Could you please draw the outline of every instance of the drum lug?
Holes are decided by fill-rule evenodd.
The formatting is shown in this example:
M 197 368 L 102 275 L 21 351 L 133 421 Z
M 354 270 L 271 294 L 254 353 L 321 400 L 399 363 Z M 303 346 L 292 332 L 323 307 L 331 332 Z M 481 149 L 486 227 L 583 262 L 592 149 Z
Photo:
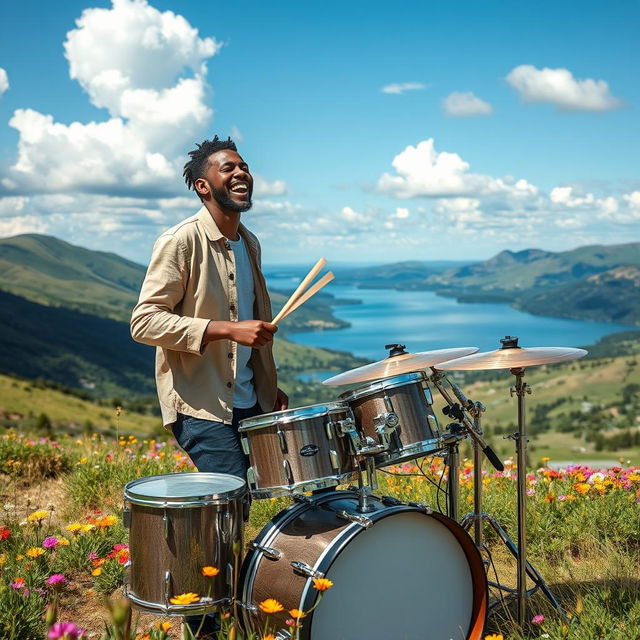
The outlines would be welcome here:
M 258 615 L 257 614 L 259 610 L 257 606 L 251 603 L 236 601 L 236 604 L 241 608 L 245 610 L 254 615 Z
M 250 445 L 248 440 L 249 439 L 243 436 L 241 438 L 241 443 L 242 449 L 245 455 L 249 455 L 250 453 Z
M 164 509 L 163 517 L 163 521 L 164 533 L 165 540 L 168 540 L 170 531 L 170 519 L 166 509 Z
M 408 503 L 408 505 L 416 508 L 422 511 L 427 514 L 432 514 L 433 510 L 429 505 L 425 503 L 412 501 Z
M 287 459 L 283 460 L 283 466 L 285 478 L 288 483 L 291 484 L 293 483 L 293 475 L 290 464 L 289 463 Z
M 358 453 L 362 446 L 360 436 L 355 428 L 355 424 L 353 418 L 347 418 L 337 422 L 338 432 L 339 435 L 347 435 L 350 439 L 354 452 Z
M 340 470 L 340 461 L 337 452 L 334 450 L 330 449 L 329 452 L 331 463 L 333 470 L 337 472 Z
M 294 502 L 310 505 L 315 507 L 316 505 L 314 500 L 312 497 L 304 495 L 305 494 L 295 494 L 293 497 Z
M 423 389 L 425 397 L 427 404 L 432 405 L 433 403 L 433 398 L 431 390 L 426 381 L 423 381 Z
M 168 607 L 170 603 L 171 593 L 171 572 L 167 570 L 164 575 L 164 590 L 165 606 Z
M 439 432 L 439 426 L 436 417 L 432 414 L 428 414 L 427 417 L 430 427 L 432 432 L 437 435 Z
M 282 452 L 284 454 L 288 453 L 288 449 L 286 441 L 285 434 L 282 430 L 278 428 L 277 433 L 279 441 L 280 448 Z
M 373 521 L 369 518 L 359 515 L 348 512 L 345 510 L 335 512 L 337 516 L 341 518 L 360 525 L 366 529 L 370 528 L 373 524 Z
M 257 485 L 256 480 L 256 474 L 254 468 L 250 466 L 247 470 L 247 482 L 250 488 L 251 488 L 255 489 Z
M 404 504 L 402 501 L 394 497 L 390 496 L 383 496 L 381 499 L 383 505 L 388 506 L 396 506 Z
M 126 504 L 123 508 L 123 524 L 125 528 L 130 528 L 131 524 L 131 509 Z
M 252 540 L 248 546 L 252 549 L 260 552 L 266 557 L 271 560 L 280 560 L 283 556 L 282 552 L 278 550 L 271 547 L 264 546 Z
M 380 435 L 388 434 L 394 431 L 397 427 L 399 423 L 399 417 L 394 411 L 389 411 L 378 415 L 374 419 L 374 425 L 376 432 Z
M 327 437 L 329 440 L 333 440 L 334 436 L 334 433 L 335 423 L 331 421 L 329 421 L 325 423 L 325 430 Z
M 291 564 L 295 572 L 305 575 L 312 578 L 324 578 L 324 573 L 315 570 L 309 565 L 303 562 L 297 561 L 292 561 Z
M 226 572 L 227 584 L 232 587 L 233 587 L 234 583 L 234 569 L 232 564 L 228 563 Z

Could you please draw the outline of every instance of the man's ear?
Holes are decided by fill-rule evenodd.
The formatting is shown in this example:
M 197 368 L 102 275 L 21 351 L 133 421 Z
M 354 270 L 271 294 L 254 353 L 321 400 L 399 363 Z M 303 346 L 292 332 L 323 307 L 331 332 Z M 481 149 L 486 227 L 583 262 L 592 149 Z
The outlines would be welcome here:
M 205 178 L 199 178 L 195 180 L 194 185 L 195 189 L 199 196 L 203 198 L 208 198 L 211 194 L 211 188 L 208 182 Z

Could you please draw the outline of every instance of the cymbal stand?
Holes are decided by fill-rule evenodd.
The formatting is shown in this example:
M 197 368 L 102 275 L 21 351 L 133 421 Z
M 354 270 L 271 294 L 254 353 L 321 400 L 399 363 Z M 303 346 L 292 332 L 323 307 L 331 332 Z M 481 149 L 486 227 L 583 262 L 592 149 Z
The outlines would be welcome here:
M 518 432 L 508 437 L 516 441 L 517 455 L 517 497 L 518 545 L 515 544 L 494 516 L 482 511 L 482 451 L 486 452 L 486 446 L 482 438 L 481 415 L 485 410 L 483 403 L 470 401 L 457 385 L 449 379 L 440 371 L 433 371 L 439 375 L 430 377 L 447 403 L 453 407 L 453 398 L 442 385 L 442 380 L 445 379 L 462 405 L 462 422 L 473 437 L 474 457 L 474 511 L 463 516 L 460 523 L 468 531 L 474 527 L 474 541 L 480 550 L 486 550 L 483 538 L 483 522 L 487 522 L 493 528 L 500 539 L 517 561 L 517 585 L 515 589 L 490 581 L 489 585 L 509 594 L 517 596 L 518 608 L 518 624 L 523 627 L 526 617 L 526 599 L 540 589 L 558 612 L 568 621 L 566 613 L 537 570 L 526 558 L 526 445 L 527 445 L 524 396 L 531 393 L 531 388 L 524 381 L 524 368 L 510 370 L 516 378 L 515 387 L 511 389 L 511 394 L 518 397 Z M 535 583 L 533 588 L 526 590 L 526 575 Z M 500 465 L 499 471 L 504 470 L 504 466 Z M 493 603 L 492 607 L 498 604 L 499 600 Z

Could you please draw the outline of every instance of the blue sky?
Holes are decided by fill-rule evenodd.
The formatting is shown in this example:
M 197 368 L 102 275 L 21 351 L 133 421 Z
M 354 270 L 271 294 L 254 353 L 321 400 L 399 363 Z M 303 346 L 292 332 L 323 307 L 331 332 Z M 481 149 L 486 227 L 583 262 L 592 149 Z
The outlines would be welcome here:
M 637 2 L 471 2 L 243 3 L 140 1 L 46 3 L 36 1 L 0 7 L 0 235 L 34 232 L 48 233 L 91 248 L 111 250 L 145 264 L 158 234 L 198 209 L 198 200 L 181 185 L 180 169 L 194 143 L 214 134 L 233 135 L 257 179 L 253 209 L 242 218 L 262 239 L 265 262 L 312 262 L 321 255 L 342 262 L 487 258 L 501 250 L 536 247 L 557 251 L 585 244 L 640 240 L 639 116 L 640 8 Z

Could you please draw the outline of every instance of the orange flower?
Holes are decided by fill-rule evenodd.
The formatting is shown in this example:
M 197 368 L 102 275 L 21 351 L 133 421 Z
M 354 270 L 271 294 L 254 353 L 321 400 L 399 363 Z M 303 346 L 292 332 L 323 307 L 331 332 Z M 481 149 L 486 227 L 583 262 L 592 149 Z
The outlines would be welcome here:
M 545 496 L 545 502 L 550 503 L 554 502 L 555 501 L 555 497 L 553 494 L 549 493 Z
M 283 605 L 275 599 L 270 598 L 265 600 L 259 604 L 259 608 L 266 614 L 275 614 L 283 611 L 284 609 Z
M 275 635 L 271 633 L 261 637 L 261 640 L 276 640 L 276 636 Z
M 313 587 L 317 590 L 321 592 L 325 591 L 329 589 L 333 586 L 333 582 L 325 578 L 313 578 Z
M 160 630 L 167 632 L 168 631 L 172 628 L 172 624 L 169 622 L 158 622 L 157 624 L 156 622 L 156 627 Z
M 501 634 L 492 634 L 485 636 L 485 640 L 503 640 L 503 635 Z
M 303 618 L 307 615 L 304 611 L 296 609 L 293 609 L 289 611 L 289 613 L 293 618 L 298 619 Z
M 218 568 L 211 566 L 206 566 L 201 569 L 201 571 L 202 575 L 206 577 L 214 577 L 219 574 L 220 570 Z
M 197 594 L 189 592 L 170 598 L 170 603 L 177 605 L 187 605 L 192 604 L 197 602 L 201 599 Z

